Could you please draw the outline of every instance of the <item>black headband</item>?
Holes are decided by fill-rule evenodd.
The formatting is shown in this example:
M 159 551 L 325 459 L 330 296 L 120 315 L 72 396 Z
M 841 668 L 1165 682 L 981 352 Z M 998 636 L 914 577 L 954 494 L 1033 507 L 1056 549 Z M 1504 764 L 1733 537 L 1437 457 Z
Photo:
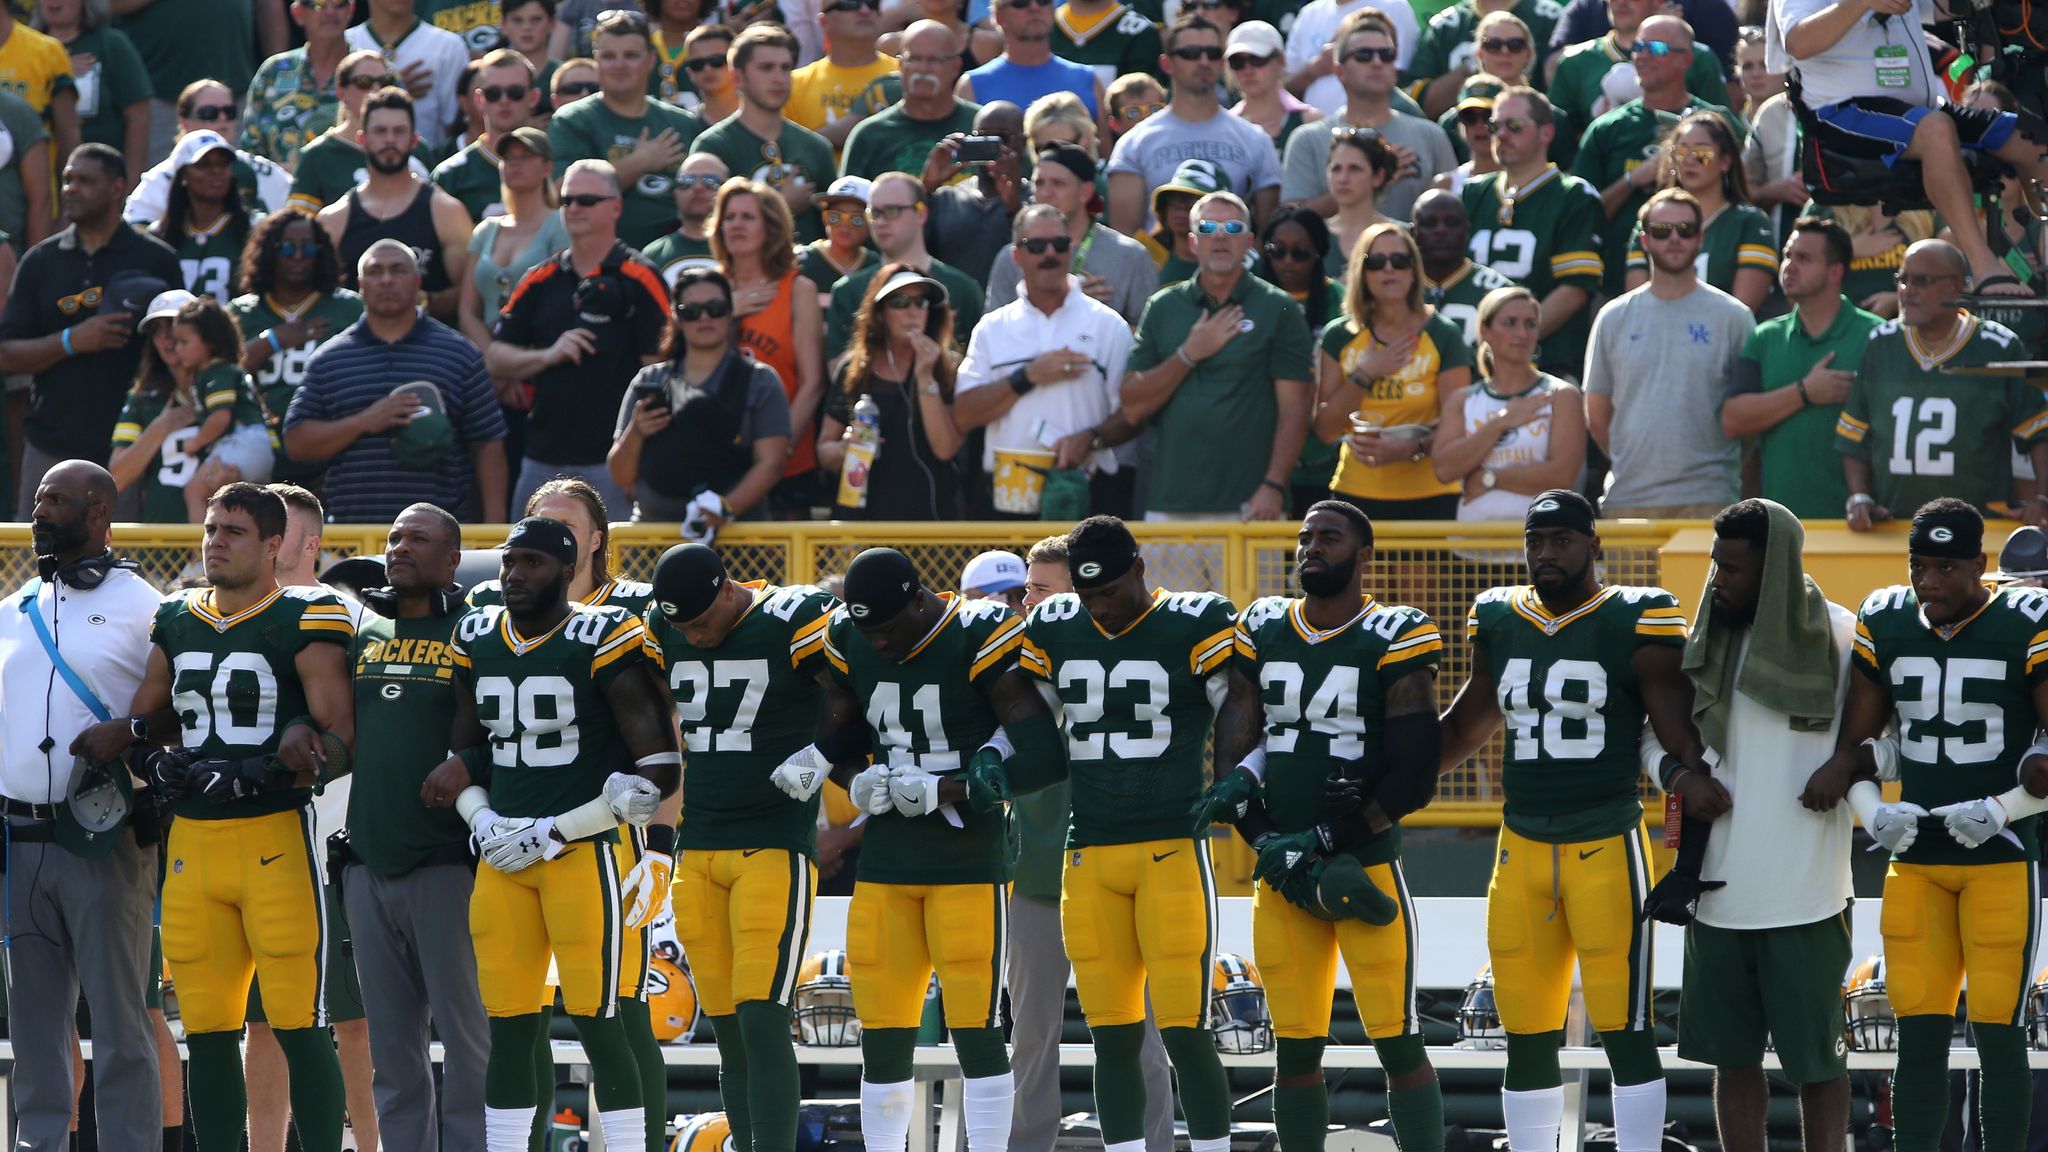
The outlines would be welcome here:
M 1937 509 L 1932 511 L 1924 510 L 1915 516 L 1911 524 L 1908 551 L 1916 555 L 1967 560 L 1982 555 L 1982 520 L 1961 510 Z
M 1093 547 L 1076 544 L 1070 540 L 1068 546 L 1068 562 L 1072 583 L 1076 589 L 1085 589 L 1099 587 L 1115 581 L 1131 570 L 1138 557 L 1137 548 L 1120 543 Z
M 568 567 L 577 564 L 578 554 L 574 536 L 569 527 L 560 521 L 545 517 L 529 516 L 518 522 L 513 528 L 502 546 L 506 549 L 518 548 L 534 550 L 554 557 Z
M 1564 489 L 1551 489 L 1540 494 L 1532 500 L 1525 517 L 1525 531 L 1560 528 L 1571 530 L 1590 536 L 1595 534 L 1595 518 L 1591 504 L 1579 493 Z

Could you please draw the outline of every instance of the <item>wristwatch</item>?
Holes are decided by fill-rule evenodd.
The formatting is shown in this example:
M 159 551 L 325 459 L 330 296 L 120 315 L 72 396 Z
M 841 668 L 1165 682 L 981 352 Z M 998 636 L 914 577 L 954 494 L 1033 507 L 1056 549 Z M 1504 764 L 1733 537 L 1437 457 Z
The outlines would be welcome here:
M 1495 489 L 1498 481 L 1497 473 L 1493 469 L 1489 468 L 1482 471 L 1480 478 L 1480 482 L 1484 490 L 1491 491 Z
M 1865 492 L 1857 492 L 1850 495 L 1846 504 L 1845 511 L 1846 515 L 1853 515 L 1857 507 L 1864 505 L 1874 505 L 1876 502 L 1873 496 Z
M 132 737 L 137 743 L 144 742 L 148 739 L 148 728 L 145 718 L 141 716 L 131 716 L 128 721 L 128 727 Z

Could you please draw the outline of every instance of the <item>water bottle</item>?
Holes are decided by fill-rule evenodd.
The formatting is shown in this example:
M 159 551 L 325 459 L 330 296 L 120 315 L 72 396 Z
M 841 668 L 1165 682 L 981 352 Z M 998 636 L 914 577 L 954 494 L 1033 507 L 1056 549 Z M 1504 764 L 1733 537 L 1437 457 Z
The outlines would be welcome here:
M 581 1119 L 575 1112 L 564 1107 L 554 1117 L 548 1146 L 552 1152 L 583 1152 L 587 1145 L 581 1128 Z
M 871 395 L 863 394 L 855 404 L 841 468 L 837 505 L 855 510 L 867 506 L 869 479 L 879 440 L 880 408 Z

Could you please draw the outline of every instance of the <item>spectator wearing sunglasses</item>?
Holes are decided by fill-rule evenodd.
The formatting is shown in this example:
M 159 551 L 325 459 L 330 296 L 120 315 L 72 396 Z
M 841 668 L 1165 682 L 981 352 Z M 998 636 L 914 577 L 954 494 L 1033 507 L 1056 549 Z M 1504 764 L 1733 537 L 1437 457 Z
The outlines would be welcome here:
M 1507 86 L 1492 77 L 1483 74 L 1467 80 L 1461 88 L 1456 106 L 1438 119 L 1438 123 L 1452 142 L 1454 155 L 1461 161 L 1456 169 L 1439 175 L 1432 183 L 1435 188 L 1458 192 L 1475 176 L 1498 170 L 1498 159 L 1493 152 L 1490 127 L 1493 106 L 1499 95 Z
M 692 149 L 718 155 L 734 174 L 761 181 L 780 192 L 796 223 L 798 242 L 808 243 L 823 236 L 823 224 L 813 196 L 830 184 L 839 167 L 831 142 L 786 116 L 798 50 L 796 38 L 778 25 L 758 24 L 746 28 L 737 37 L 729 53 L 729 68 L 734 72 L 740 96 L 740 111 L 705 130 Z
M 1170 74 L 1172 93 L 1167 108 L 1143 121 L 1118 140 L 1109 160 L 1109 221 L 1117 229 L 1133 236 L 1149 222 L 1145 218 L 1145 192 L 1167 182 L 1183 160 L 1194 158 L 1210 160 L 1222 178 L 1222 186 L 1250 204 L 1254 221 L 1263 219 L 1280 200 L 1280 171 L 1271 142 L 1263 130 L 1222 110 L 1217 97 L 1224 56 L 1224 39 L 1216 25 L 1200 15 L 1184 16 L 1166 35 L 1166 52 L 1160 61 Z
M 1405 72 L 1420 32 L 1418 17 L 1426 18 L 1437 9 L 1424 10 L 1426 4 L 1437 0 L 1419 0 L 1411 4 L 1371 5 L 1368 0 L 1310 0 L 1296 14 L 1287 29 L 1287 90 L 1328 116 L 1345 104 L 1345 90 L 1338 76 L 1338 43 L 1344 21 L 1362 9 L 1373 7 L 1378 22 L 1385 26 L 1397 49 L 1396 68 Z M 1403 92 L 1395 97 L 1396 106 L 1418 116 L 1422 110 Z
M 957 34 L 941 22 L 926 19 L 911 24 L 900 37 L 899 64 L 903 99 L 861 121 L 846 135 L 841 166 L 841 175 L 871 180 L 888 170 L 920 171 L 938 142 L 951 135 L 971 133 L 978 105 L 955 94 L 961 71 Z
M 1058 470 L 1085 470 L 1105 504 L 1129 505 L 1130 483 L 1113 448 L 1136 433 L 1116 415 L 1121 402 L 1116 388 L 1132 345 L 1131 328 L 1114 310 L 1087 294 L 1072 271 L 1074 239 L 1067 219 L 1055 207 L 1041 203 L 1026 208 L 1016 216 L 1008 259 L 1019 272 L 1023 294 L 988 313 L 971 337 L 956 388 L 955 419 L 962 432 L 986 427 L 982 459 L 984 490 L 977 494 L 977 506 L 1001 517 L 1039 519 L 1044 478 L 1023 467 L 1000 467 L 998 462 L 1031 457 Z M 1050 462 L 1034 456 L 1050 451 Z
M 1299 205 L 1281 205 L 1262 233 L 1258 271 L 1260 277 L 1289 293 L 1303 307 L 1312 345 L 1318 343 L 1327 324 L 1342 317 L 1344 290 L 1342 283 L 1327 276 L 1323 269 L 1332 249 L 1332 238 L 1323 219 Z M 1328 495 L 1329 481 L 1337 463 L 1338 447 L 1307 435 L 1289 480 L 1289 509 L 1298 513 Z
M 1652 195 L 1637 216 L 1651 267 L 1648 283 L 1608 303 L 1594 320 L 1586 361 L 1585 388 L 1589 432 L 1613 463 L 1602 512 L 1607 517 L 1706 518 L 1738 498 L 1739 444 L 1724 433 L 1721 413 L 1724 391 L 1755 328 L 1754 315 L 1740 301 L 1700 280 L 1695 263 L 1702 246 L 1704 217 L 1698 201 L 1684 189 L 1666 188 Z
M 994 18 L 1005 39 L 1002 55 L 963 74 L 955 85 L 955 96 L 980 104 L 1003 99 L 1023 108 L 1055 91 L 1071 91 L 1080 96 L 1092 116 L 1103 103 L 1103 85 L 1117 74 L 1113 71 L 1107 76 L 1074 55 L 1074 50 L 1056 39 L 1053 0 L 994 0 Z M 1121 37 L 1124 44 L 1132 42 L 1118 30 L 1127 19 L 1143 26 L 1142 34 L 1156 42 L 1157 33 L 1151 22 L 1117 4 L 1103 4 L 1114 13 L 1108 22 L 1090 25 L 1102 37 Z M 1150 67 L 1149 58 L 1141 66 Z
M 1285 150 L 1282 201 L 1305 203 L 1323 216 L 1333 215 L 1337 207 L 1326 185 L 1326 169 L 1331 141 L 1340 129 L 1371 128 L 1391 147 L 1398 163 L 1393 177 L 1375 197 L 1380 211 L 1395 220 L 1406 220 L 1416 198 L 1439 174 L 1457 166 L 1447 134 L 1432 121 L 1405 111 L 1397 105 L 1396 62 L 1399 52 L 1392 25 L 1377 9 L 1364 8 L 1345 17 L 1338 36 L 1337 74 L 1346 97 L 1341 109 L 1325 119 L 1295 131 Z
M 782 475 L 791 437 L 790 410 L 783 385 L 772 368 L 751 358 L 736 346 L 731 285 L 715 268 L 689 268 L 677 279 L 660 361 L 640 369 L 623 399 L 607 464 L 612 482 L 632 496 L 633 520 L 679 522 L 691 517 L 693 503 L 709 494 L 719 505 L 705 517 L 717 524 L 744 517 L 760 506 Z
M 358 137 L 365 103 L 373 92 L 395 85 L 395 77 L 386 61 L 376 51 L 352 51 L 343 60 L 337 72 L 339 99 L 335 125 L 302 147 L 296 171 L 289 178 L 290 206 L 315 214 L 366 180 L 370 172 L 367 157 Z M 414 154 L 407 166 L 422 181 L 431 179 L 430 169 Z
M 710 240 L 710 220 L 719 190 L 729 177 L 723 161 L 708 153 L 695 153 L 685 159 L 675 178 L 675 200 L 679 219 L 676 229 L 642 248 L 642 254 L 662 272 L 664 281 L 672 286 L 682 269 L 695 266 L 716 267 Z
M 981 282 L 931 254 L 925 243 L 925 220 L 929 213 L 928 198 L 920 181 L 907 173 L 891 172 L 874 181 L 869 191 L 867 217 L 871 241 L 880 253 L 882 262 L 906 265 L 945 286 L 953 333 L 969 334 L 982 316 L 984 296 Z M 826 355 L 831 360 L 847 349 L 857 313 L 877 270 L 870 268 L 852 272 L 833 284 L 827 311 Z
M 405 243 L 416 254 L 429 313 L 446 324 L 456 322 L 459 285 L 467 270 L 467 246 L 474 225 L 459 202 L 412 170 L 413 153 L 419 145 L 413 103 L 403 90 L 387 87 L 372 95 L 363 105 L 363 121 L 356 135 L 368 162 L 369 176 L 319 213 L 317 218 L 341 254 L 344 282 L 354 287 L 353 269 L 372 241 L 389 238 Z
M 867 201 L 871 187 L 870 182 L 862 177 L 848 175 L 835 180 L 818 199 L 826 231 L 825 238 L 797 248 L 797 271 L 815 287 L 821 309 L 829 306 L 831 290 L 838 280 L 879 264 L 881 258 L 867 242 L 870 232 Z
M 817 18 L 826 42 L 825 56 L 795 69 L 790 76 L 790 94 L 786 113 L 791 121 L 822 135 L 837 150 L 843 147 L 850 131 L 867 117 L 898 101 L 902 88 L 897 59 L 877 53 L 880 0 L 825 0 Z
M 1675 0 L 1676 15 L 1693 28 L 1701 49 L 1712 57 L 1711 67 L 1723 80 L 1733 69 L 1740 22 L 1732 5 L 1707 0 Z M 1554 64 L 1567 47 L 1593 41 L 1612 28 L 1613 0 L 1569 0 L 1551 35 L 1549 58 Z M 1661 0 L 1651 0 L 1637 9 L 1637 21 L 1670 10 Z M 1705 91 L 1699 93 L 1713 103 L 1727 100 L 1725 83 L 1718 98 Z
M 1276 157 L 1282 155 L 1288 138 L 1301 126 L 1323 118 L 1320 112 L 1293 96 L 1283 86 L 1285 75 L 1284 44 L 1277 29 L 1264 21 L 1251 21 L 1233 26 L 1226 44 L 1226 62 L 1230 71 L 1230 84 L 1242 94 L 1242 100 L 1229 111 L 1263 130 L 1273 144 Z
M 1603 229 L 1606 293 L 1617 297 L 1625 288 L 1629 227 L 1659 182 L 1658 145 L 1672 120 L 1700 108 L 1718 113 L 1738 142 L 1746 135 L 1738 118 L 1724 107 L 1706 102 L 1686 89 L 1686 75 L 1693 54 L 1694 34 L 1685 21 L 1661 14 L 1644 20 L 1632 52 L 1642 94 L 1599 116 L 1583 130 L 1574 172 L 1599 192 L 1609 225 Z
M 1255 241 L 1250 209 L 1233 193 L 1218 191 L 1201 197 L 1189 214 L 1198 271 L 1187 280 L 1162 288 L 1146 306 L 1120 388 L 1125 418 L 1134 427 L 1155 423 L 1157 451 L 1148 481 L 1147 520 L 1276 519 L 1284 513 L 1288 480 L 1306 437 L 1314 402 L 1310 341 L 1302 307 L 1287 292 L 1248 273 L 1246 259 Z M 1238 445 L 1240 450 L 1218 455 L 1215 445 Z
M 854 319 L 847 351 L 836 363 L 817 445 L 817 461 L 829 477 L 844 464 L 846 440 L 859 397 L 872 396 L 880 412 L 879 445 L 868 475 L 864 508 L 838 507 L 837 518 L 928 521 L 959 519 L 961 478 L 956 458 L 966 439 L 955 421 L 953 401 L 959 355 L 955 348 L 953 314 L 945 285 L 905 263 L 884 264 L 868 282 Z
M 1160 284 L 1159 268 L 1144 245 L 1096 221 L 1090 209 L 1094 201 L 1097 161 L 1084 147 L 1071 143 L 1056 143 L 1040 148 L 1034 168 L 1033 195 L 1035 203 L 1052 207 L 1063 218 L 1071 244 L 1070 270 L 1079 276 L 1081 291 L 1116 311 L 1134 329 L 1147 301 Z M 988 303 L 991 310 L 1010 304 L 1018 296 L 1022 265 L 1012 258 L 1012 248 L 1007 247 L 997 255 L 989 277 Z M 1188 194 L 1189 205 L 1201 193 Z
M 203 131 L 182 136 L 173 154 L 174 181 L 165 212 L 149 231 L 174 249 L 185 272 L 182 286 L 198 295 L 210 297 L 223 305 L 235 295 L 240 260 L 253 223 L 233 186 L 232 162 L 234 150 L 220 134 Z
M 693 112 L 704 125 L 714 124 L 738 111 L 739 99 L 737 85 L 728 62 L 729 49 L 737 33 L 722 24 L 700 24 L 685 37 L 682 66 L 689 84 L 695 88 L 697 105 Z
M 239 133 L 240 108 L 228 87 L 216 80 L 198 80 L 181 92 L 176 103 L 178 129 L 161 162 L 150 168 L 130 190 L 122 217 L 129 223 L 145 228 L 160 220 L 167 204 L 175 173 L 169 153 L 176 139 L 195 131 L 213 131 L 233 141 Z M 293 175 L 271 161 L 243 150 L 237 150 L 234 165 L 236 186 L 246 207 L 266 214 L 283 209 L 293 190 Z M 10 124 L 17 151 L 16 165 L 20 163 L 21 141 L 33 138 Z M 15 236 L 21 233 L 0 214 L 0 226 Z
M 330 240 L 308 213 L 290 209 L 257 223 L 242 257 L 240 291 L 228 308 L 244 338 L 239 364 L 253 377 L 274 431 L 277 450 L 271 479 L 300 483 L 314 483 L 325 470 L 326 461 L 293 461 L 284 453 L 282 419 L 303 381 L 310 358 L 328 338 L 354 324 L 364 313 L 360 296 L 342 286 L 338 256 Z
M 601 90 L 595 61 L 587 57 L 575 57 L 560 61 L 550 74 L 549 100 L 552 109 L 549 122 L 551 127 L 553 112 L 569 104 L 596 94 Z
M 1107 103 L 1106 115 L 1102 118 L 1106 129 L 1098 154 L 1106 159 L 1112 153 L 1116 142 L 1145 119 L 1166 109 L 1166 89 L 1148 71 L 1122 74 L 1111 82 L 1103 94 Z M 1107 202 L 1106 173 L 1102 193 Z
M 300 149 L 334 124 L 339 108 L 339 65 L 349 51 L 345 34 L 354 9 L 351 0 L 294 0 L 289 9 L 293 21 L 305 34 L 305 44 L 267 58 L 256 71 L 245 96 L 238 147 L 267 157 L 287 169 L 295 167 Z M 72 0 L 83 10 L 91 7 L 80 0 Z M 130 157 L 131 166 L 141 159 L 138 152 Z
M 345 33 L 351 49 L 378 51 L 416 102 L 422 141 L 430 148 L 439 147 L 449 136 L 449 126 L 458 123 L 458 98 L 462 71 L 472 58 L 468 45 L 461 36 L 420 19 L 411 0 L 367 0 L 368 18 Z
M 433 183 L 459 200 L 472 219 L 480 221 L 502 213 L 505 207 L 500 195 L 499 153 L 511 130 L 531 123 L 537 112 L 540 95 L 533 66 L 522 54 L 510 49 L 494 49 L 479 59 L 471 97 L 481 112 L 482 134 L 433 170 Z
M 555 152 L 555 175 L 564 176 L 571 165 L 583 160 L 608 160 L 617 172 L 624 196 L 618 226 L 619 237 L 631 247 L 643 247 L 674 228 L 676 221 L 672 176 L 704 128 L 701 121 L 675 106 L 648 98 L 647 87 L 654 59 L 647 19 L 635 11 L 612 11 L 600 20 L 593 38 L 600 89 L 597 97 L 558 107 L 547 130 Z
M 1573 44 L 1550 55 L 1547 67 L 1552 75 L 1545 90 L 1560 116 L 1558 162 L 1568 166 L 1576 155 L 1578 137 L 1594 119 L 1624 102 L 1639 90 L 1634 80 L 1633 48 L 1643 21 L 1659 12 L 1659 0 L 1606 0 L 1605 11 L 1613 27 L 1594 39 Z M 1687 90 L 1708 103 L 1721 103 L 1728 97 L 1719 57 L 1696 42 L 1684 77 Z M 1609 93 L 1610 84 L 1620 99 Z
M 1751 203 L 1747 181 L 1740 160 L 1740 146 L 1723 121 L 1712 112 L 1695 111 L 1682 118 L 1665 141 L 1660 159 L 1664 170 L 1661 186 L 1685 188 L 1699 203 L 1703 215 L 1701 276 L 1709 284 L 1736 297 L 1753 312 L 1760 312 L 1775 282 L 1777 262 L 1768 215 Z M 1637 228 L 1629 246 L 1627 284 L 1632 290 L 1648 280 L 1648 259 Z
M 1548 53 L 1551 35 L 1563 9 L 1552 0 L 1460 0 L 1432 17 L 1422 31 L 1407 71 L 1413 78 L 1408 90 L 1432 119 L 1452 107 L 1461 84 L 1476 73 L 1494 71 L 1486 57 L 1482 31 L 1489 16 L 1509 12 L 1523 24 L 1519 31 L 1495 30 L 1494 39 L 1522 40 L 1518 53 L 1526 53 L 1524 71 Z

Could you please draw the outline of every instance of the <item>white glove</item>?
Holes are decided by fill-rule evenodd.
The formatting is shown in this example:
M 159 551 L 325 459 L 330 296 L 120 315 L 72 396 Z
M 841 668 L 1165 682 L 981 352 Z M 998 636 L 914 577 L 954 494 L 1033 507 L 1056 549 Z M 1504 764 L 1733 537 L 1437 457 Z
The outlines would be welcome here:
M 1942 817 L 1950 836 L 1965 848 L 1975 849 L 2003 831 L 2011 818 L 1998 797 L 1988 797 L 1936 807 L 1929 814 Z
M 850 798 L 857 808 L 871 816 L 878 816 L 893 811 L 894 801 L 890 786 L 890 769 L 882 764 L 873 764 L 855 776 L 848 790 Z
M 728 515 L 725 503 L 718 493 L 707 490 L 699 494 L 689 502 L 683 517 L 681 534 L 686 541 L 708 545 L 712 543 L 718 528 Z
M 485 861 L 500 872 L 513 873 L 540 862 L 553 859 L 567 849 L 567 845 L 552 836 L 555 820 L 551 817 L 541 818 L 498 818 L 491 826 L 481 845 Z
M 614 772 L 608 777 L 604 785 L 604 794 L 614 814 L 620 821 L 638 827 L 644 827 L 653 821 L 661 801 L 660 789 L 652 782 L 638 775 Z
M 1906 802 L 1880 803 L 1873 813 L 1868 829 L 1874 839 L 1892 853 L 1904 853 L 1917 840 L 1919 820 L 1931 814 L 1919 805 Z
M 894 808 L 905 816 L 928 816 L 942 806 L 938 797 L 940 781 L 939 777 L 914 765 L 905 765 L 890 770 L 889 789 Z
M 622 881 L 621 888 L 627 910 L 626 928 L 637 929 L 649 924 L 668 907 L 674 864 L 672 855 L 649 850 L 644 852 Z
M 828 777 L 830 766 L 823 754 L 813 744 L 792 755 L 771 773 L 771 782 L 788 796 L 797 801 L 807 801 L 820 790 Z

